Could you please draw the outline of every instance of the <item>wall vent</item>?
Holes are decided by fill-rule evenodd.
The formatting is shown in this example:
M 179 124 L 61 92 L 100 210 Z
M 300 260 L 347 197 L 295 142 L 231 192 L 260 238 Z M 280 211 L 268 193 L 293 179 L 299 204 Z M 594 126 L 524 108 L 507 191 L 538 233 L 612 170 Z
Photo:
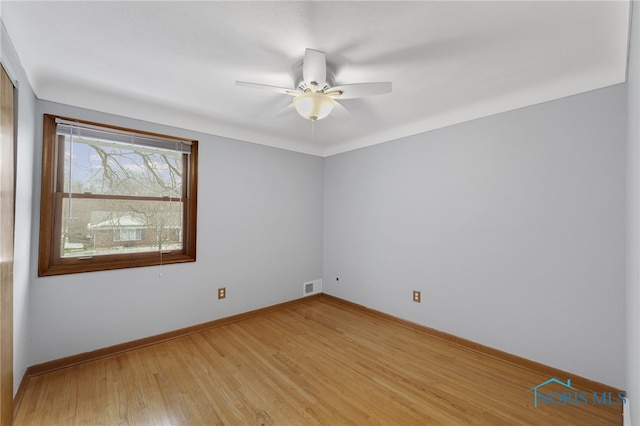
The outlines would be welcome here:
M 306 296 L 314 294 L 321 293 L 322 291 L 322 281 L 323 280 L 320 279 L 316 280 L 303 283 L 303 296 Z

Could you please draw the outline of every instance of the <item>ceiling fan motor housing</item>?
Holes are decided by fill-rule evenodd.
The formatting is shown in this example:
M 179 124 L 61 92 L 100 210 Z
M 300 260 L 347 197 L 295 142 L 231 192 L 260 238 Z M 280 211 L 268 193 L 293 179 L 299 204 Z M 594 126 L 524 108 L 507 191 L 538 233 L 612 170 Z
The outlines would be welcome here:
M 300 62 L 297 66 L 295 70 L 294 76 L 295 86 L 299 91 L 304 92 L 308 89 L 308 90 L 312 90 L 310 85 L 304 81 L 303 74 L 303 62 Z M 325 83 L 322 87 L 318 86 L 315 91 L 325 91 L 334 86 L 335 86 L 334 73 L 334 67 L 327 60 L 326 65 L 326 76 Z

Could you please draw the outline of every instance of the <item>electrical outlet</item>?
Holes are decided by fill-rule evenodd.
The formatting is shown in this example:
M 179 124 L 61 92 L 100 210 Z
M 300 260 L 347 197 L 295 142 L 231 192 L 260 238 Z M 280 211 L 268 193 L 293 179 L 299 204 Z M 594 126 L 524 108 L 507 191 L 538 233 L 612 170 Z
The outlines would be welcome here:
M 225 299 L 226 297 L 226 288 L 219 288 L 218 291 L 218 299 Z
M 421 292 L 416 290 L 414 290 L 413 293 L 413 302 L 420 303 L 421 303 Z

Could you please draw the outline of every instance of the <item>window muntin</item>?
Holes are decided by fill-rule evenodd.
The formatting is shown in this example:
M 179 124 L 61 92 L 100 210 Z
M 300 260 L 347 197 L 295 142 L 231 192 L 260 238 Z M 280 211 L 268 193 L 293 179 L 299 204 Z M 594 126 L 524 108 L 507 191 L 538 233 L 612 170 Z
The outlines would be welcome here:
M 197 172 L 197 142 L 183 139 L 145 133 L 45 115 L 43 146 L 43 183 L 39 275 L 46 275 L 190 261 L 195 260 L 195 233 Z

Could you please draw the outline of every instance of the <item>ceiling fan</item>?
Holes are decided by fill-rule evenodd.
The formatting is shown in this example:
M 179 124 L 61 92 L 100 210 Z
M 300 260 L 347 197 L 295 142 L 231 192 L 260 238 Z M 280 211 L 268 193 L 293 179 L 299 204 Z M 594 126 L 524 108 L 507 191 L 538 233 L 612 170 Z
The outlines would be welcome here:
M 241 81 L 237 81 L 235 85 L 285 94 L 293 97 L 293 102 L 275 115 L 281 116 L 295 109 L 302 117 L 313 122 L 324 118 L 334 111 L 340 110 L 344 112 L 344 107 L 336 101 L 338 100 L 358 98 L 391 92 L 392 86 L 391 82 L 381 82 L 334 85 L 332 70 L 327 65 L 325 53 L 307 48 L 301 65 L 296 74 L 296 88 L 292 89 Z

